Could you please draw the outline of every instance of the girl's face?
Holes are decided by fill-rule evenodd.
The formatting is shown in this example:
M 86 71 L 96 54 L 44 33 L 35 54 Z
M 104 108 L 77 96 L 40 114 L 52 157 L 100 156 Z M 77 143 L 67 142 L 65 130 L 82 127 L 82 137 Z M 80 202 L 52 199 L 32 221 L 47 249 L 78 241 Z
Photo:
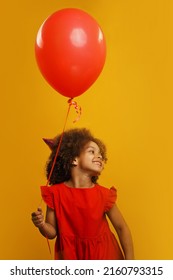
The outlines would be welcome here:
M 97 144 L 96 143 L 91 141 L 92 142 L 88 142 L 84 147 L 79 157 L 76 158 L 76 165 L 81 171 L 85 171 L 90 174 L 88 175 L 95 176 L 99 176 L 102 171 L 104 167 L 104 161 L 100 152 L 100 150 Z

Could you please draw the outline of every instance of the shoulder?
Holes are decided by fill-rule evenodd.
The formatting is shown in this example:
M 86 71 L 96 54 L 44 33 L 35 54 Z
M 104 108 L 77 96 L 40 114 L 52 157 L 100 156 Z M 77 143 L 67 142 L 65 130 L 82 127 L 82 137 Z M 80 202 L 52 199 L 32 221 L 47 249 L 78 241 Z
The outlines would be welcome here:
M 64 184 L 62 183 L 58 183 L 60 184 L 56 184 L 52 185 L 49 187 L 51 191 L 56 191 L 62 188 Z
M 41 194 L 43 199 L 49 207 L 50 208 L 54 209 L 55 197 L 58 198 L 60 196 L 60 192 L 62 185 L 60 184 L 56 184 L 58 185 L 47 186 L 43 186 L 39 187 L 41 188 Z
M 98 185 L 97 186 L 97 187 L 100 191 L 101 192 L 105 194 L 108 194 L 112 193 L 113 194 L 117 194 L 117 189 L 113 186 L 109 188 L 104 186 Z
M 102 197 L 104 198 L 104 205 L 105 203 L 104 211 L 106 212 L 110 210 L 113 206 L 115 203 L 117 199 L 117 192 L 116 188 L 112 186 L 113 187 L 109 188 L 98 185 L 98 187 L 101 193 L 102 193 Z
M 62 190 L 63 184 L 64 183 L 59 183 L 61 184 L 57 184 L 49 186 L 42 186 L 40 187 L 43 194 L 44 193 L 55 193 L 59 191 L 61 188 Z

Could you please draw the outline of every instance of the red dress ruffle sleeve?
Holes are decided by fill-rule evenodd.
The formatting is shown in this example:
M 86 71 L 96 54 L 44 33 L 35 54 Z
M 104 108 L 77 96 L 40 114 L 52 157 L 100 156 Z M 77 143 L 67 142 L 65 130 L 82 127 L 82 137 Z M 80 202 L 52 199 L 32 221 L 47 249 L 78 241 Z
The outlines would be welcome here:
M 51 189 L 52 191 L 51 187 L 46 186 L 42 186 L 40 187 L 41 189 L 41 194 L 44 201 L 47 205 L 49 207 L 53 209 L 54 209 L 53 195 Z
M 115 203 L 117 199 L 117 191 L 115 187 L 111 187 L 111 188 L 107 190 L 107 195 L 105 205 L 105 212 L 107 212 L 112 208 Z

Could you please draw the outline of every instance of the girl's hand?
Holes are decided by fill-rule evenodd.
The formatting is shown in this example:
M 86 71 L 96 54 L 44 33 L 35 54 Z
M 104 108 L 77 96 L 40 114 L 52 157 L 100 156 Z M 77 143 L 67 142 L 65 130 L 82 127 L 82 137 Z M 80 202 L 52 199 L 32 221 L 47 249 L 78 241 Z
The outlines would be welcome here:
M 44 221 L 44 217 L 42 209 L 39 207 L 35 213 L 34 211 L 31 215 L 32 217 L 32 221 L 36 227 L 41 228 L 43 226 L 45 222 Z

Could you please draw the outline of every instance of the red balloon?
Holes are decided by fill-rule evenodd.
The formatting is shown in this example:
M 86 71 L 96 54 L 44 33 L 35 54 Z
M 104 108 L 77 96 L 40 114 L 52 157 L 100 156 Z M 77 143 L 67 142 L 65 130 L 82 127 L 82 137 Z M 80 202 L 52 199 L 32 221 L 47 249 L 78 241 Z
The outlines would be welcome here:
M 36 37 L 35 48 L 36 60 L 42 74 L 49 84 L 57 91 L 64 96 L 73 98 L 82 94 L 96 81 L 102 70 L 105 62 L 106 54 L 106 45 L 104 35 L 100 27 L 93 17 L 80 9 L 70 8 L 57 11 L 46 19 L 41 26 Z

